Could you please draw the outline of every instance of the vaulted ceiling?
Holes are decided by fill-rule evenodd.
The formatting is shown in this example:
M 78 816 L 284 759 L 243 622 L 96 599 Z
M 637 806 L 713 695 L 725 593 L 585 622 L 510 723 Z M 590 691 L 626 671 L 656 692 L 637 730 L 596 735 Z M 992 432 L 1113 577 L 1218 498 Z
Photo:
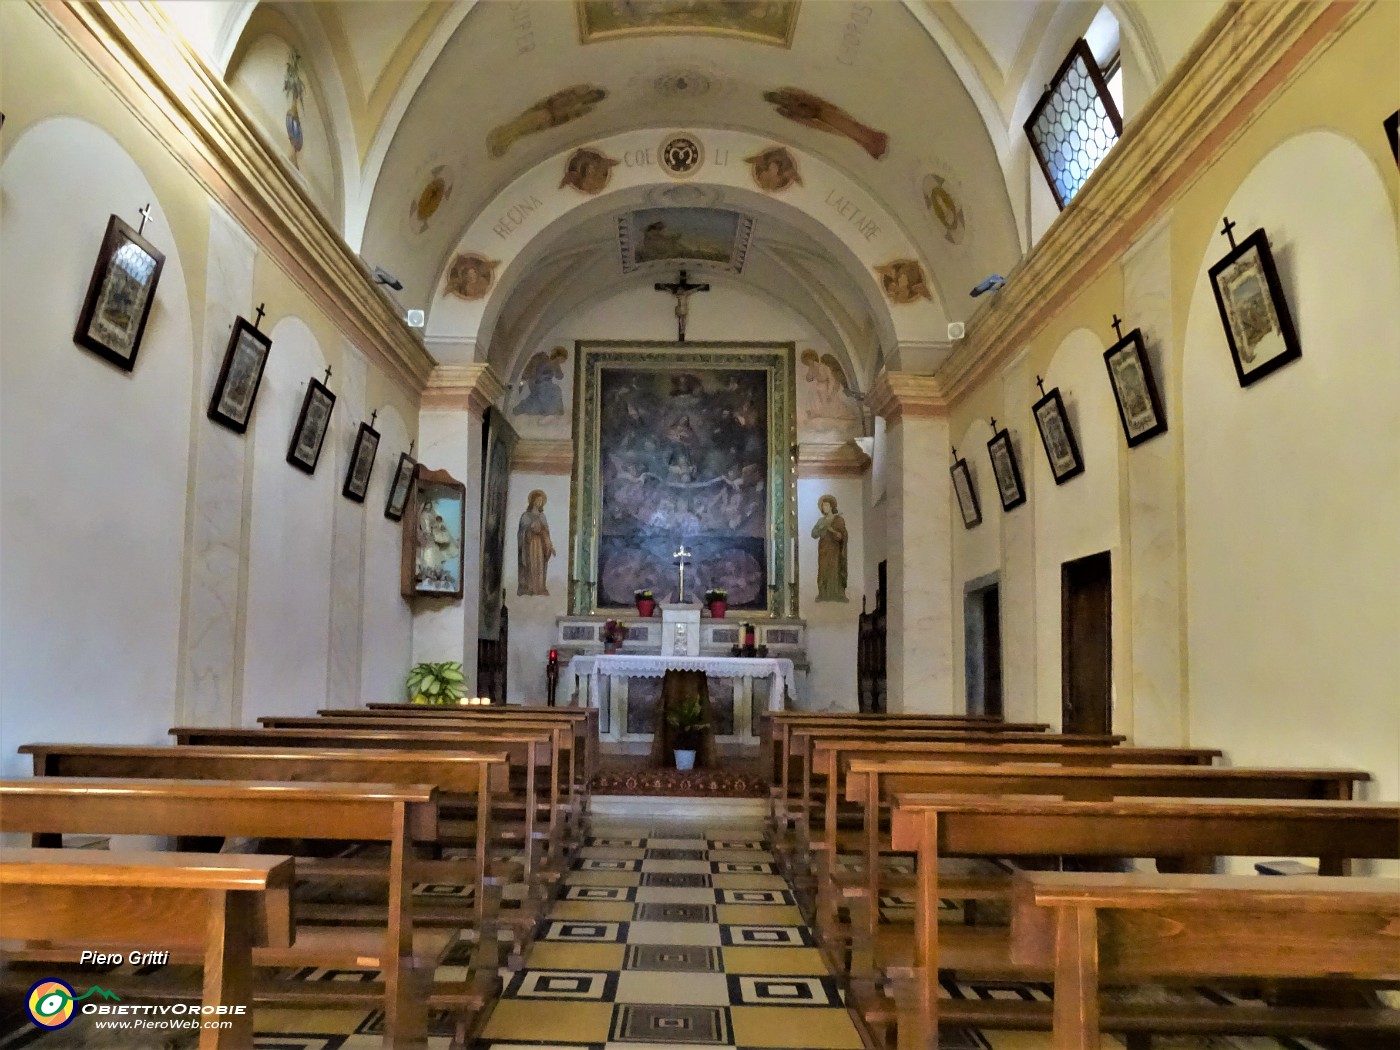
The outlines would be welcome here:
M 577 305 L 628 283 L 618 257 L 616 216 L 676 184 L 756 218 L 743 274 L 726 276 L 801 313 L 847 355 L 859 376 L 894 342 L 943 343 L 946 322 L 970 313 L 967 291 L 990 272 L 1007 272 L 1028 246 L 1026 163 L 1018 122 L 1071 41 L 1086 31 L 1104 4 L 1064 0 L 887 0 L 865 3 L 764 0 L 607 0 L 597 3 L 526 0 L 168 4 L 170 19 L 261 117 L 271 142 L 286 146 L 269 69 L 260 107 L 244 61 L 261 38 L 274 35 L 301 56 L 308 84 L 303 124 L 324 123 L 328 157 L 295 161 L 311 184 L 318 169 L 336 186 L 317 201 L 364 259 L 401 279 L 400 304 L 429 310 L 428 333 L 505 363 Z M 807 184 L 801 194 L 764 186 L 732 155 L 723 179 L 713 144 L 705 166 L 680 180 L 661 169 L 611 179 L 605 193 L 561 185 L 571 153 L 644 132 L 647 143 L 681 130 L 699 142 L 740 141 L 788 148 Z M 1146 88 L 1153 86 L 1220 5 L 1220 0 L 1111 0 L 1110 7 Z M 444 307 L 445 274 L 462 252 L 502 260 L 497 279 L 478 308 Z M 932 294 L 912 307 L 881 296 L 877 265 L 906 255 L 922 267 Z M 545 216 L 514 238 L 488 232 L 528 190 Z M 849 246 L 862 221 L 884 223 L 874 255 Z

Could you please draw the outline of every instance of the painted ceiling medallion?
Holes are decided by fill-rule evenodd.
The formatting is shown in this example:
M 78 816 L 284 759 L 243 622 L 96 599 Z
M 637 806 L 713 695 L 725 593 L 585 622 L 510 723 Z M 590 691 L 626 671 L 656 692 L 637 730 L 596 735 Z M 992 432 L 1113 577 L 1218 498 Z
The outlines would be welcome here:
M 924 201 L 932 218 L 943 229 L 946 240 L 953 244 L 961 244 L 967 229 L 963 208 L 954 195 L 954 188 L 945 176 L 934 172 L 924 177 L 922 189 Z
M 450 169 L 445 165 L 438 165 L 431 170 L 429 179 L 415 199 L 411 202 L 409 210 L 410 219 L 417 224 L 416 232 L 422 233 L 427 231 L 430 220 L 450 196 L 453 188 L 453 181 Z
M 655 93 L 666 98 L 699 98 L 708 94 L 714 83 L 708 74 L 692 68 L 672 71 L 660 74 L 653 82 Z
M 671 176 L 677 178 L 688 178 L 696 173 L 704 163 L 704 150 L 698 138 L 688 133 L 677 133 L 669 136 L 662 142 L 659 152 L 661 167 Z
M 598 150 L 590 148 L 580 148 L 573 153 L 566 163 L 564 175 L 559 187 L 569 186 L 587 195 L 596 195 L 605 188 L 611 177 L 612 168 L 620 162 Z
M 763 98 L 773 106 L 779 115 L 808 127 L 849 138 L 877 160 L 884 156 L 888 148 L 888 135 L 861 122 L 834 103 L 799 88 L 785 87 L 764 92 Z
M 790 47 L 799 10 L 799 0 L 761 0 L 757 2 L 737 2 L 733 0 L 687 0 L 683 4 L 672 0 L 576 0 L 581 42 L 585 44 L 622 38 L 656 35 L 694 34 L 723 36 L 782 47 Z
M 896 305 L 906 305 L 914 303 L 919 299 L 933 299 L 919 261 L 911 259 L 897 259 L 891 262 L 874 268 L 879 277 L 882 289 L 887 298 Z
M 472 301 L 484 298 L 492 286 L 495 270 L 500 260 L 492 260 L 476 253 L 459 253 L 453 261 L 446 277 L 445 292 L 465 300 Z
M 523 137 L 563 125 L 587 115 L 607 97 L 607 91 L 595 85 L 579 84 L 561 90 L 541 100 L 511 120 L 497 126 L 487 135 L 486 142 L 488 153 L 495 158 L 503 157 L 514 143 Z
M 753 181 L 762 191 L 770 193 L 778 193 L 795 184 L 801 186 L 802 180 L 794 158 L 786 147 L 772 146 L 744 159 L 750 165 Z

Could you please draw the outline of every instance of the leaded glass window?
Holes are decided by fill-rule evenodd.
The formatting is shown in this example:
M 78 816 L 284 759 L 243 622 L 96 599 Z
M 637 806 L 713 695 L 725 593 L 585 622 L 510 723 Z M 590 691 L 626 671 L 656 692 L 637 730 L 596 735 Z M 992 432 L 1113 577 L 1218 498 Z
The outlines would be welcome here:
M 1044 173 L 1061 209 L 1069 203 L 1121 134 L 1121 119 L 1098 65 L 1085 41 L 1081 39 L 1075 45 L 1025 123 L 1025 129 Z

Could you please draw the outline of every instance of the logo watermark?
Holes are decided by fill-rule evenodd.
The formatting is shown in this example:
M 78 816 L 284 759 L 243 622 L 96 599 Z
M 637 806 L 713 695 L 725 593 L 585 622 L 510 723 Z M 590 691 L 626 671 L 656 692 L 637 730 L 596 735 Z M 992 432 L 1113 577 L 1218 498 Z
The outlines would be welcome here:
M 90 987 L 83 995 L 78 996 L 70 985 L 59 979 L 45 979 L 32 985 L 26 1000 L 26 1010 L 34 1025 L 50 1030 L 62 1028 L 71 1023 L 77 1013 L 76 1004 L 95 996 L 108 1001 L 120 1002 L 120 998 L 112 992 L 95 985 Z

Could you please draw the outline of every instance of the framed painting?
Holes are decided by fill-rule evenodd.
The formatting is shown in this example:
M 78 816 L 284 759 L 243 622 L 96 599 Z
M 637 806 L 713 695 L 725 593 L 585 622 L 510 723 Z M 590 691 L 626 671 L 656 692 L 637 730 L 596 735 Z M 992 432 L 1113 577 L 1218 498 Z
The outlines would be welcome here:
M 952 482 L 965 528 L 970 529 L 982 524 L 982 516 L 969 466 L 964 458 L 958 458 L 951 468 Z
M 463 592 L 463 546 L 466 494 L 465 486 L 445 471 L 426 470 L 420 466 L 416 471 L 416 480 L 403 529 L 403 552 L 401 566 L 401 590 L 404 597 L 462 598 Z
M 417 463 L 408 453 L 401 453 L 389 491 L 384 512 L 385 517 L 393 521 L 399 521 L 403 518 L 413 485 Z
M 114 213 L 109 219 L 75 331 L 75 342 L 127 371 L 133 368 L 154 299 L 154 295 L 165 260 L 164 255 Z
M 364 503 L 381 435 L 369 424 L 361 421 L 352 450 L 342 491 L 342 495 L 358 503 Z
M 1133 447 L 1167 430 L 1167 421 L 1162 406 L 1150 361 L 1146 353 L 1140 329 L 1133 329 L 1105 352 L 1104 358 L 1128 446 Z
M 1059 389 L 1054 388 L 1033 406 L 1033 412 L 1055 481 L 1059 485 L 1084 471 L 1084 464 Z
M 1027 498 L 1013 443 L 1008 430 L 1004 428 L 997 432 L 987 444 L 990 459 L 1004 512 L 1024 504 Z
M 1240 385 L 1245 387 L 1301 356 L 1301 350 L 1264 229 L 1259 227 L 1210 270 L 1210 278 Z
M 799 0 L 780 0 L 762 3 L 735 3 L 730 0 L 693 0 L 680 4 L 667 0 L 635 0 L 619 4 L 610 0 L 575 0 L 579 24 L 580 40 L 583 44 L 642 36 L 678 34 L 722 36 L 786 48 L 790 46 L 799 9 Z
M 480 557 L 480 584 L 478 628 L 478 639 L 499 640 L 503 608 L 505 604 L 504 571 L 506 532 L 506 504 L 509 486 L 511 455 L 517 440 L 517 434 L 500 411 L 493 407 L 487 410 L 483 423 L 483 460 Z
M 796 568 L 790 542 L 796 534 L 794 346 L 790 343 L 721 343 L 578 342 L 575 356 L 574 469 L 570 563 L 572 615 L 632 609 L 636 590 L 652 590 L 662 603 L 681 599 L 674 552 L 683 544 L 692 554 L 685 576 L 686 599 L 694 600 L 706 590 L 725 589 L 730 609 L 778 615 L 784 607 Z
M 246 433 L 271 346 L 270 339 L 245 318 L 237 316 L 207 411 L 207 417 L 240 434 Z
M 321 381 L 311 378 L 309 383 L 287 453 L 287 462 L 309 474 L 314 474 L 328 428 L 336 397 Z
M 651 264 L 655 267 L 679 264 L 710 266 L 737 273 L 742 271 L 750 240 L 753 222 L 749 216 L 731 210 L 705 207 L 645 208 L 628 212 L 618 218 L 619 244 L 625 274 Z

